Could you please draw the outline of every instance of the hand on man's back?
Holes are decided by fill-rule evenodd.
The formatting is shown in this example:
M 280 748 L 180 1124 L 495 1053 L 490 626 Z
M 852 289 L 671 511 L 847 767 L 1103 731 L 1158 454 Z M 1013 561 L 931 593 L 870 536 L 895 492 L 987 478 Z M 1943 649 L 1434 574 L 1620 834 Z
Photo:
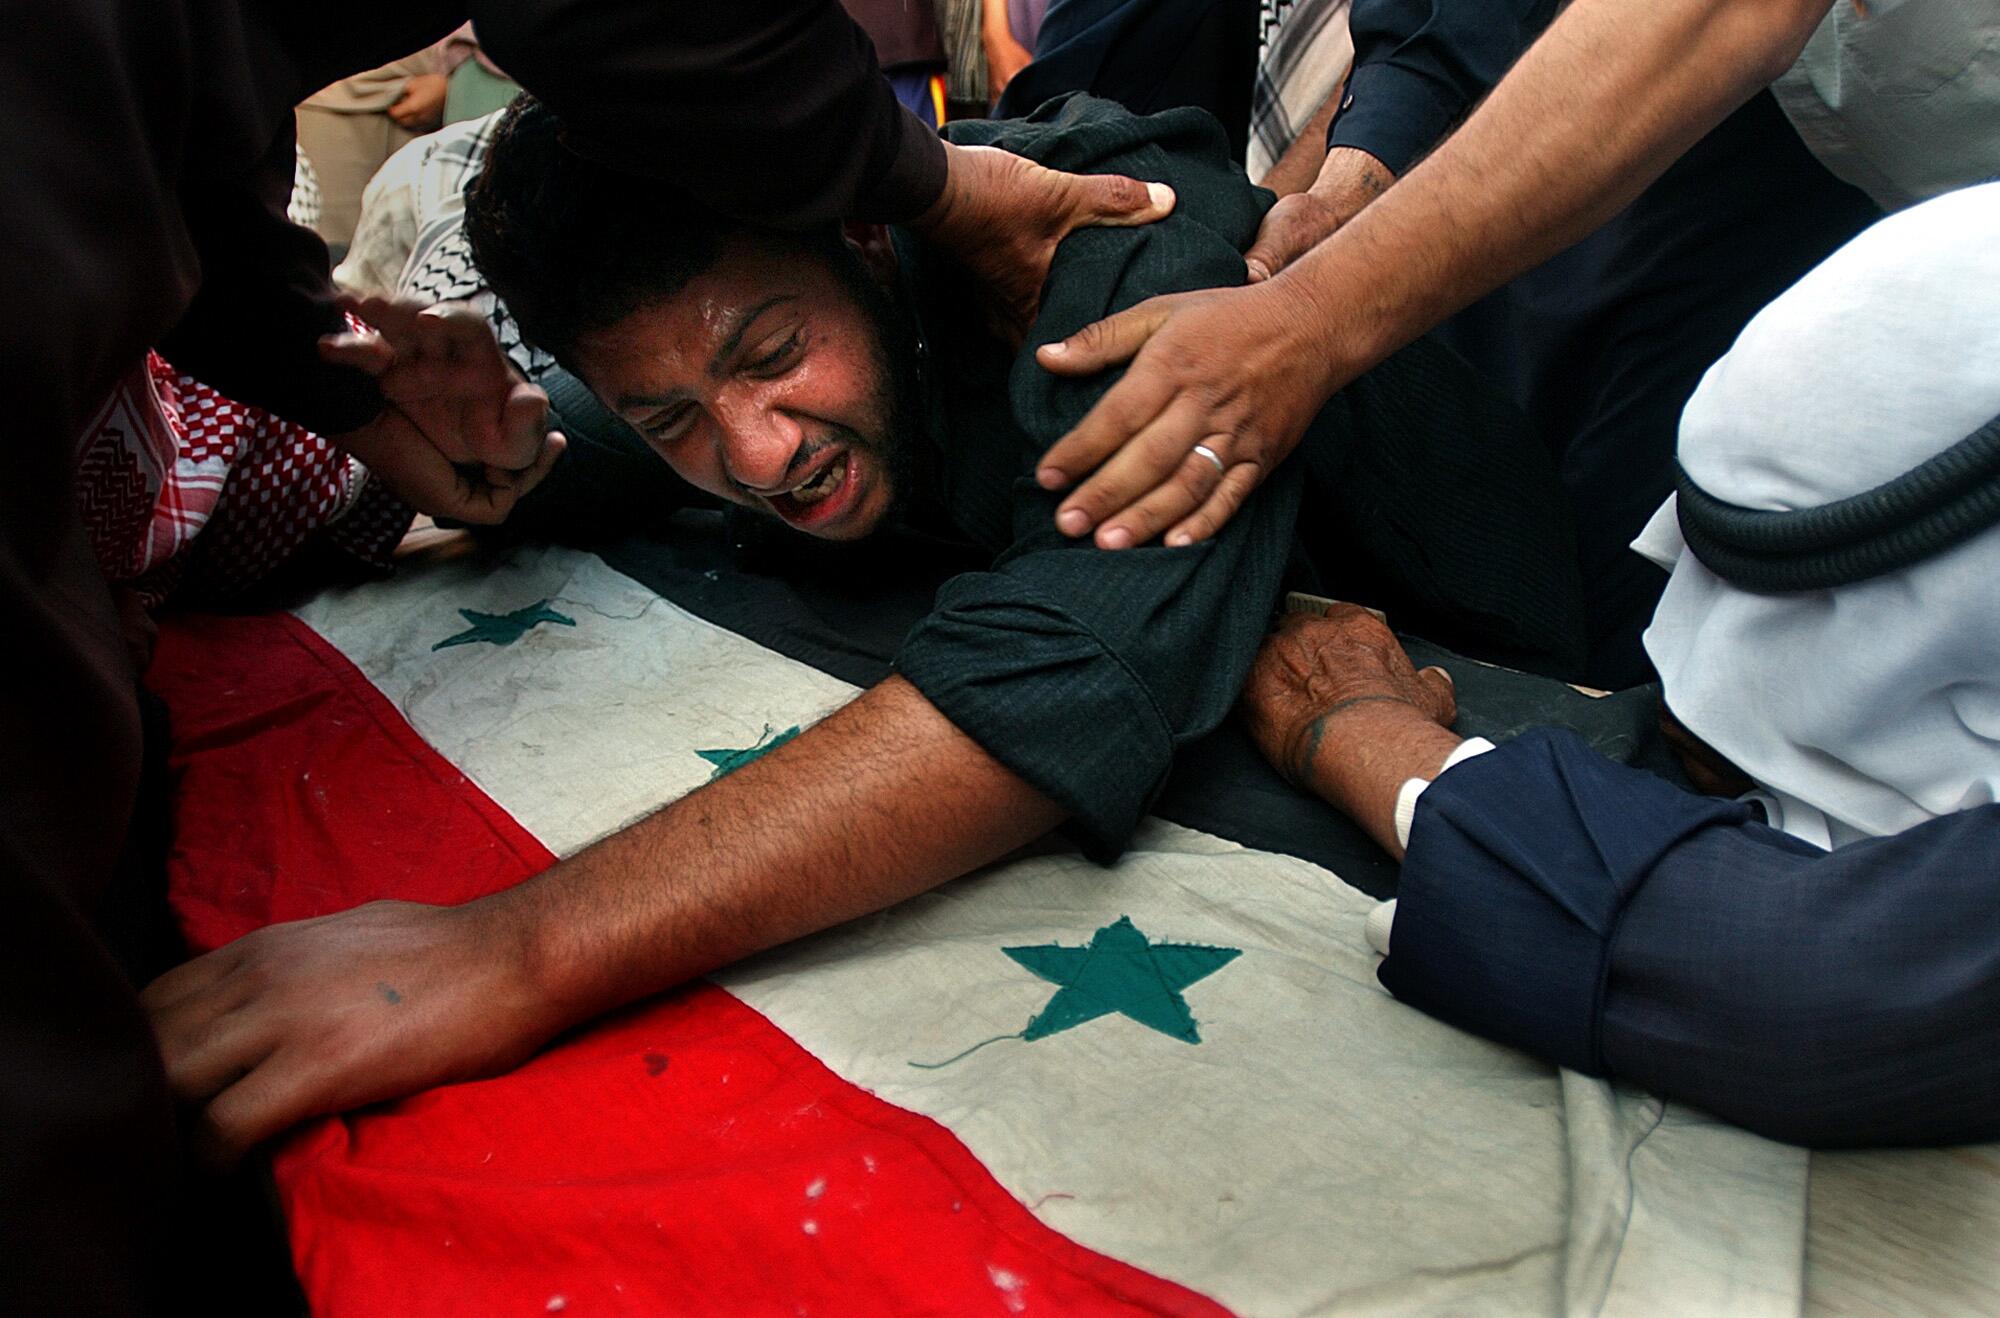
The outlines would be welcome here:
M 1148 183 L 1118 175 L 1076 175 L 1050 169 L 1000 148 L 947 144 L 947 181 L 940 198 L 911 226 L 976 276 L 986 288 L 989 317 L 997 331 L 1012 344 L 1020 343 L 1038 308 L 1042 288 L 1059 242 L 1077 228 L 1096 226 L 1126 227 L 1152 223 L 1170 214 L 1176 201 L 1172 189 L 1161 183 Z

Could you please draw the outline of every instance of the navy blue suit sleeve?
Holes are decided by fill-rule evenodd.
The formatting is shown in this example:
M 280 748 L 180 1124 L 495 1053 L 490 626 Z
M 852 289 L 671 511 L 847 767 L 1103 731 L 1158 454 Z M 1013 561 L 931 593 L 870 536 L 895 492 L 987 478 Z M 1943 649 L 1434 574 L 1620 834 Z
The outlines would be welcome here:
M 1898 834 L 1826 852 L 1755 822 L 1747 806 L 1690 795 L 1648 774 L 1602 759 L 1571 733 L 1541 730 L 1450 770 L 1422 795 L 1413 826 L 1384 984 L 1401 998 L 1445 1020 L 1583 1072 L 1615 1075 L 1777 1139 L 1822 1146 L 1929 1143 L 2000 1138 L 2000 901 L 1994 900 L 2000 857 L 2000 805 L 1955 814 Z
M 1374 156 L 1399 176 L 1438 143 L 1503 74 L 1553 16 L 1554 0 L 1353 0 L 1349 22 L 1355 51 L 1353 71 L 1343 103 L 1329 128 L 1328 146 L 1358 147 Z

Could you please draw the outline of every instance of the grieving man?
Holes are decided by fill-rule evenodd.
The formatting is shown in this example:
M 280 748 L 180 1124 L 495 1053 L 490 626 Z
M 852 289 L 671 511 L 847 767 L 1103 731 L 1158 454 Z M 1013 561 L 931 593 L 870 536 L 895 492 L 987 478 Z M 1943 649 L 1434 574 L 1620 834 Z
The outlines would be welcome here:
M 1234 705 L 1296 552 L 1304 548 L 1334 582 L 1352 581 L 1462 649 L 1558 669 L 1577 653 L 1574 565 L 1546 452 L 1449 352 L 1421 341 L 1362 378 L 1323 409 L 1301 451 L 1212 542 L 1111 554 L 1055 530 L 1055 496 L 1032 481 L 1033 458 L 1092 404 L 1108 382 L 1054 378 L 988 325 L 963 273 L 909 233 L 867 226 L 786 236 L 719 219 L 682 195 L 570 154 L 548 109 L 524 100 L 498 125 L 485 168 L 467 196 L 467 230 L 481 269 L 527 338 L 572 369 L 687 482 L 823 540 L 856 540 L 897 520 L 981 546 L 992 566 L 950 580 L 900 650 L 894 675 L 795 740 L 514 889 L 455 909 L 390 902 L 259 932 L 169 973 L 146 993 L 172 1078 L 225 1150 L 238 1150 L 303 1118 L 514 1065 L 564 1027 L 749 954 L 897 902 L 976 868 L 1064 823 L 1091 856 L 1115 857 L 1165 780 L 1177 749 L 1217 726 Z M 1143 118 L 1080 97 L 1019 121 L 961 126 L 956 133 L 1073 171 L 1116 171 L 1173 185 L 1177 208 L 1152 228 L 1077 232 L 1059 247 L 1029 343 L 1045 342 L 1153 294 L 1235 282 L 1270 195 L 1245 183 L 1214 120 L 1194 110 Z M 1311 535 L 1294 535 L 1302 496 L 1316 503 Z

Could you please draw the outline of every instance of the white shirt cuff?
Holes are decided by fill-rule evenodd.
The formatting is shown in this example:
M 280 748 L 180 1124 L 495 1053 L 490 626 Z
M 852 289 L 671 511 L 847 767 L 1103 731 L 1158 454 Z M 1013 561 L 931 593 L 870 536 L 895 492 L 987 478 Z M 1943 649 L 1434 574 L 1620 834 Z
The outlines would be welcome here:
M 1433 780 L 1414 776 L 1405 781 L 1399 790 L 1393 821 L 1398 841 L 1407 851 L 1417 801 Z M 1381 956 L 1389 955 L 1397 902 L 1390 900 L 1379 904 L 1367 917 L 1364 933 L 1370 946 Z M 1438 771 L 1439 776 L 1460 763 L 1495 749 L 1495 745 L 1484 738 L 1474 737 L 1465 740 L 1447 757 Z
M 1421 777 L 1412 777 L 1404 782 L 1399 790 L 1394 813 L 1394 825 L 1398 844 L 1407 849 L 1417 801 L 1432 780 Z M 1438 771 L 1438 775 L 1473 757 L 1494 750 L 1496 745 L 1483 738 L 1473 737 L 1461 742 L 1448 756 Z

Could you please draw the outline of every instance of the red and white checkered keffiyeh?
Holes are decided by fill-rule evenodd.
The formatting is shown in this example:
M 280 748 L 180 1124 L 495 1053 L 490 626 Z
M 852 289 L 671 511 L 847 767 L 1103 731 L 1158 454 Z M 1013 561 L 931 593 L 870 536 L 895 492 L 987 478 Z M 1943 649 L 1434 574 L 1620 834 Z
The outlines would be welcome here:
M 144 363 L 123 381 L 87 428 L 80 444 L 76 491 L 82 517 L 108 579 L 135 589 L 150 608 L 177 594 L 212 601 L 239 594 L 272 574 L 317 535 L 362 564 L 384 569 L 413 512 L 325 437 L 257 408 L 234 401 L 150 353 Z

